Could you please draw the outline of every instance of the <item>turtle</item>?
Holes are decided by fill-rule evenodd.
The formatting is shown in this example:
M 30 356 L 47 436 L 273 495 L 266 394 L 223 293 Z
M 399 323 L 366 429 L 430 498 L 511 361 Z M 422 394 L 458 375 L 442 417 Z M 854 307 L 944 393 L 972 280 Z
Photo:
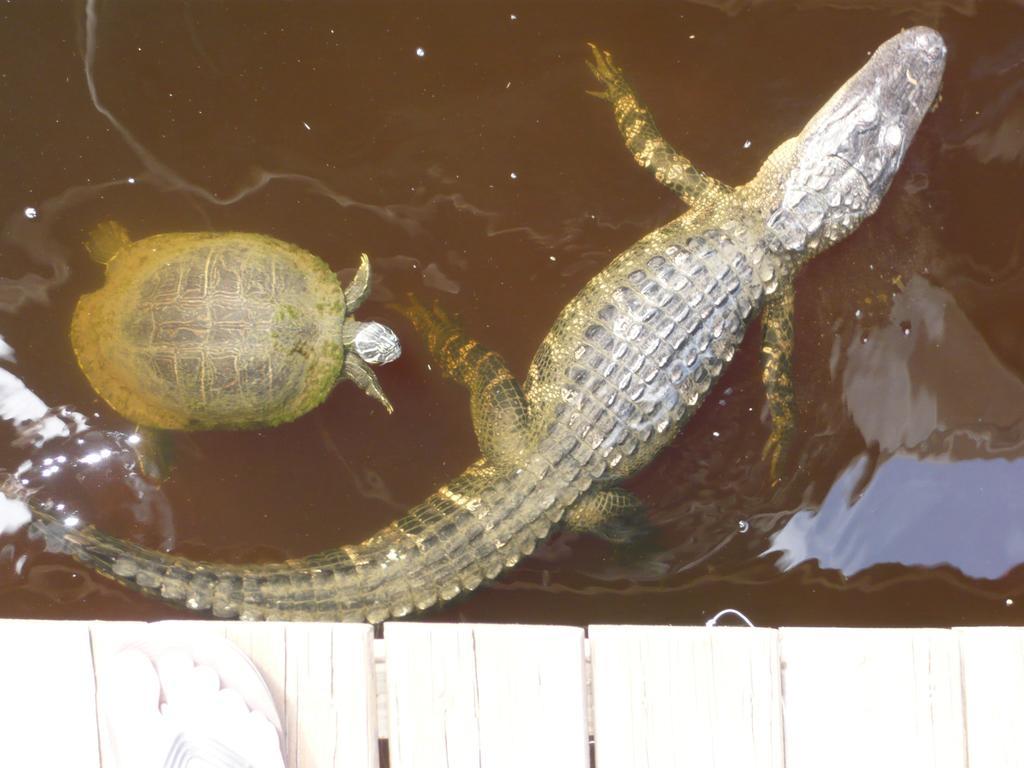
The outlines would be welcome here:
M 97 394 L 121 415 L 143 428 L 174 431 L 258 429 L 292 421 L 322 403 L 340 379 L 350 379 L 392 413 L 393 408 L 369 365 L 393 362 L 401 354 L 400 342 L 392 330 L 378 322 L 358 322 L 351 314 L 368 295 L 371 275 L 369 260 L 364 253 L 352 282 L 343 288 L 325 261 L 299 247 L 266 235 L 241 232 L 188 232 L 159 234 L 132 241 L 124 227 L 110 220 L 95 227 L 85 246 L 93 259 L 107 267 L 104 286 L 78 299 L 69 334 L 79 366 Z

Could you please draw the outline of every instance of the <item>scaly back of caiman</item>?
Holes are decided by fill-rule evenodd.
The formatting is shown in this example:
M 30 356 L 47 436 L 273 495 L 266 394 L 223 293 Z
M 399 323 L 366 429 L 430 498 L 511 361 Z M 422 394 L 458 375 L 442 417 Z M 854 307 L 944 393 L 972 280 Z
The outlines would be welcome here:
M 380 620 L 422 609 L 476 587 L 518 561 L 568 515 L 578 520 L 597 519 L 631 503 L 615 484 L 650 461 L 692 415 L 740 343 L 750 318 L 786 290 L 799 265 L 845 236 L 876 209 L 939 87 L 946 53 L 941 37 L 932 30 L 916 27 L 887 40 L 796 136 L 775 150 L 750 184 L 733 189 L 699 172 L 665 142 L 607 54 L 596 50 L 592 70 L 607 89 L 597 94 L 613 102 L 619 126 L 635 156 L 692 206 L 685 214 L 641 239 L 590 281 L 559 315 L 532 362 L 524 395 L 500 358 L 463 337 L 441 313 L 415 308 L 413 314 L 447 373 L 470 387 L 476 429 L 484 457 L 395 522 L 362 543 L 275 564 L 233 565 L 198 562 L 133 545 L 58 514 L 55 506 L 35 495 L 28 502 L 46 539 L 104 575 L 165 600 L 220 616 L 248 619 Z M 4 492 L 27 496 L 19 484 L 10 482 Z

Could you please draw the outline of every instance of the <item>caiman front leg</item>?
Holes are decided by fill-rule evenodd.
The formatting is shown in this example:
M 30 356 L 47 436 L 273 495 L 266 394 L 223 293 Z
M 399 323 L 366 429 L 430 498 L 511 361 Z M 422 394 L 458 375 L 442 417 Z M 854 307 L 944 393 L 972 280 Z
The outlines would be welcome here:
M 479 446 L 484 457 L 497 467 L 507 467 L 524 453 L 527 436 L 527 405 L 520 387 L 501 356 L 467 336 L 456 322 L 436 304 L 429 308 L 410 295 L 407 303 L 397 308 L 410 319 L 417 331 L 426 341 L 431 356 L 445 376 L 469 389 L 473 423 Z
M 612 61 L 610 53 L 601 50 L 590 43 L 594 61 L 586 63 L 596 79 L 604 86 L 604 90 L 587 92 L 612 104 L 616 121 L 627 147 L 639 165 L 652 171 L 657 179 L 672 190 L 690 207 L 732 193 L 732 188 L 700 171 L 684 156 L 675 150 L 660 134 L 649 111 L 641 104 L 620 70 Z
M 792 372 L 792 356 L 794 333 L 793 313 L 794 309 L 794 298 L 793 285 L 780 286 L 779 292 L 766 305 L 762 319 L 763 334 L 762 343 L 762 375 L 771 423 L 771 432 L 761 457 L 769 462 L 770 474 L 773 484 L 779 482 L 790 444 L 796 420 L 796 406 Z

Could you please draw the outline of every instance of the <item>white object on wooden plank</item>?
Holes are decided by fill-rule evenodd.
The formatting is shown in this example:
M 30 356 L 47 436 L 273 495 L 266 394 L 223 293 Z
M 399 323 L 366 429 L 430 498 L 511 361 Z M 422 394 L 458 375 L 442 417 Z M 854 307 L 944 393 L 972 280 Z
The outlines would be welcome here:
M 0 689 L 0 753 L 6 766 L 80 766 L 87 768 L 100 765 L 95 702 L 95 693 L 88 625 L 81 622 L 14 620 L 0 620 Z
M 107 686 L 113 678 L 115 658 L 121 651 L 130 648 L 140 651 L 155 663 L 166 652 L 179 649 L 193 656 L 194 663 L 208 665 L 233 679 L 235 686 L 243 686 L 242 694 L 251 705 L 266 699 L 263 683 L 270 692 L 274 710 L 273 717 L 283 724 L 283 711 L 274 692 L 275 688 L 281 690 L 284 677 L 284 630 L 281 626 L 263 625 L 241 632 L 231 622 L 174 620 L 150 623 L 140 622 L 110 622 L 96 621 L 89 624 L 97 689 L 97 700 L 101 753 L 104 765 L 123 765 L 124 757 L 117 763 L 115 746 L 109 730 L 113 725 L 105 715 L 107 706 L 116 706 L 115 693 Z M 229 632 L 234 632 L 244 659 L 224 653 L 223 643 Z M 248 669 L 248 662 L 252 662 L 262 680 L 255 678 Z M 222 679 L 222 686 L 231 683 Z
M 213 637 L 230 639 L 250 658 L 268 686 L 285 730 L 286 764 L 290 768 L 314 766 L 343 766 L 357 768 L 378 768 L 379 758 L 376 728 L 375 687 L 373 677 L 372 626 L 350 625 L 169 621 L 149 625 L 135 622 L 93 622 L 92 631 L 96 675 L 100 685 L 112 655 L 147 632 L 179 639 Z M 103 734 L 104 755 L 112 754 L 105 734 Z
M 767 629 L 687 627 L 593 626 L 588 629 L 593 683 L 595 757 L 598 768 L 666 768 L 670 766 L 732 766 L 780 768 L 783 764 L 781 690 L 776 631 Z
M 268 622 L 217 622 L 217 626 L 223 628 L 224 636 L 237 645 L 239 649 L 249 657 L 265 681 L 273 699 L 283 725 L 286 723 L 285 688 L 286 674 L 286 626 L 280 623 Z M 170 625 L 178 622 L 165 622 Z
M 386 662 L 389 708 L 389 751 L 392 768 L 477 767 L 585 768 L 589 765 L 582 629 L 572 627 L 453 625 L 394 623 L 385 625 Z
M 890 766 L 913 766 L 943 768 L 964 768 L 967 764 L 957 638 L 948 630 L 786 628 L 779 630 L 783 680 L 786 768 Z
M 969 765 L 987 768 L 1018 767 L 1024 764 L 1024 629 L 1004 627 L 957 628 L 960 646 Z

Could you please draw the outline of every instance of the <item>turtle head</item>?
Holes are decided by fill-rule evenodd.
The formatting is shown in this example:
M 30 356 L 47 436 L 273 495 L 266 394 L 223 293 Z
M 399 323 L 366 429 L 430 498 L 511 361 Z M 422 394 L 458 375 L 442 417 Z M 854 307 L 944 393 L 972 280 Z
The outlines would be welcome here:
M 372 322 L 359 323 L 352 340 L 352 347 L 358 357 L 370 364 L 387 364 L 397 359 L 401 353 L 401 346 L 397 335 L 388 327 L 380 323 Z
M 812 118 L 800 134 L 788 143 L 789 157 L 781 162 L 780 197 L 768 220 L 768 227 L 778 235 L 784 249 L 805 258 L 842 239 L 877 208 L 893 178 L 920 123 L 937 97 L 944 68 L 946 48 L 940 34 L 926 27 L 916 27 L 901 32 L 881 45 L 862 68 L 852 76 Z

